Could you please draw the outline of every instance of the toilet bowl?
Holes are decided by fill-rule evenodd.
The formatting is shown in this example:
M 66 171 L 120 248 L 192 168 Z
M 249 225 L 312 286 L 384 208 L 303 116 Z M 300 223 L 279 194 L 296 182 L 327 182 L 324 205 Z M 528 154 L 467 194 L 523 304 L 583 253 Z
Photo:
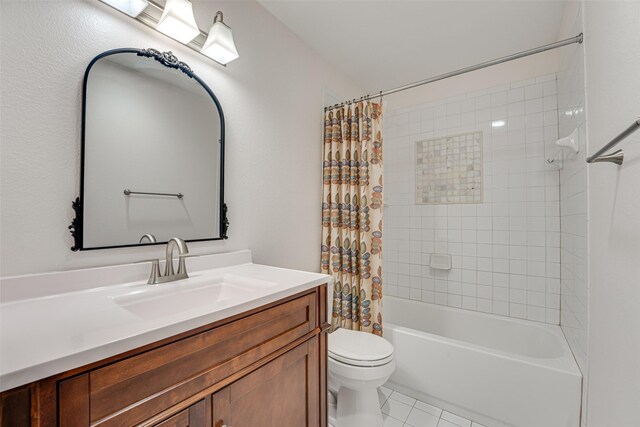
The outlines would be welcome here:
M 330 420 L 334 427 L 382 427 L 383 421 L 377 394 L 377 388 L 383 385 L 389 379 L 395 368 L 394 350 L 392 344 L 383 338 L 370 333 L 341 329 L 337 329 L 328 336 L 328 359 L 329 389 L 336 392 L 337 404 L 335 419 Z

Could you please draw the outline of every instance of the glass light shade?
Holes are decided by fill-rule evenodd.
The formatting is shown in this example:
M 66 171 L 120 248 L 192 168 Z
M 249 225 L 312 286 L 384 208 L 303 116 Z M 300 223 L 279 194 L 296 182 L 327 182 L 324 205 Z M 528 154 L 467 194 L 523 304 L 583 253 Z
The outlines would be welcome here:
M 128 15 L 135 18 L 148 6 L 148 0 L 102 0 L 103 2 Z
M 230 28 L 222 22 L 214 22 L 210 30 L 206 41 L 200 52 L 209 57 L 222 64 L 225 64 L 238 58 L 239 56 L 234 42 L 231 28 Z
M 163 13 L 156 27 L 157 30 L 186 45 L 201 33 L 195 21 L 192 4 L 189 0 L 167 0 Z

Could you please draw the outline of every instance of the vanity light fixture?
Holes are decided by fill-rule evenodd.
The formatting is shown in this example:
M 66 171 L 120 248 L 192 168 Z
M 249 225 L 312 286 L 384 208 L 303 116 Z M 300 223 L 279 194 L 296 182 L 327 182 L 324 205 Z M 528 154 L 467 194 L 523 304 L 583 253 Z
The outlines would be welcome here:
M 494 120 L 496 121 L 492 121 L 492 127 L 496 128 L 497 127 L 502 127 L 506 125 L 506 121 L 502 120 Z
M 232 31 L 223 21 L 223 14 L 219 10 L 216 14 L 209 33 L 200 30 L 194 18 L 193 6 L 190 0 L 167 0 L 164 6 L 157 0 L 100 0 L 100 1 L 179 42 L 223 66 L 239 57 L 233 38 Z
M 134 18 L 138 16 L 149 4 L 147 0 L 102 0 L 107 4 L 117 9 Z
M 222 64 L 226 64 L 238 58 L 239 56 L 233 38 L 232 30 L 223 21 L 223 13 L 219 10 L 214 17 L 214 21 L 204 45 L 200 52 L 209 57 Z
M 196 23 L 193 13 L 193 6 L 189 0 L 167 0 L 163 13 L 156 27 L 157 30 L 182 43 L 187 44 L 199 35 L 200 31 Z

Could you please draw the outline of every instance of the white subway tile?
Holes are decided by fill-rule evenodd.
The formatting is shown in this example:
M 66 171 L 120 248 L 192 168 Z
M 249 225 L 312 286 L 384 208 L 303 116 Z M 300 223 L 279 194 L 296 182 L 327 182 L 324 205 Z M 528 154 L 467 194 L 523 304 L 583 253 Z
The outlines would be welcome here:
M 491 106 L 499 106 L 507 104 L 508 95 L 506 90 L 501 90 L 503 91 L 498 91 L 491 94 Z
M 534 99 L 529 99 L 525 101 L 525 114 L 529 114 L 543 112 L 544 110 L 543 99 L 541 98 L 536 98 Z
M 493 309 L 493 314 L 508 316 L 510 314 L 509 311 L 509 305 L 508 301 L 498 301 L 494 299 L 492 303 Z
M 535 78 L 533 79 L 524 80 L 516 82 L 512 82 L 510 85 L 511 88 L 518 88 L 528 86 L 534 84 L 535 84 Z
M 546 288 L 546 281 L 544 277 L 538 277 L 528 276 L 527 279 L 527 289 L 531 291 L 544 292 L 545 292 Z
M 543 84 L 541 83 L 535 83 L 537 84 L 530 85 L 525 87 L 525 100 L 530 100 L 540 98 L 544 97 L 543 96 Z
M 509 301 L 510 303 L 514 303 L 526 305 L 527 301 L 526 296 L 526 291 L 525 291 L 521 289 L 515 289 L 511 288 L 510 290 L 509 288 Z
M 509 315 L 513 317 L 524 319 L 526 319 L 527 310 L 527 306 L 525 304 L 511 303 L 509 305 Z
M 560 310 L 546 308 L 548 309 L 545 310 L 546 314 L 546 323 L 557 325 L 560 323 Z
M 525 105 L 524 101 L 520 101 L 518 102 L 513 102 L 508 104 L 508 116 L 509 118 L 514 117 L 518 117 L 524 115 L 525 111 Z
M 421 292 L 421 301 L 429 303 L 434 303 L 435 301 L 435 292 L 432 290 L 424 290 L 424 288 Z
M 461 295 L 457 295 L 447 294 L 447 305 L 452 307 L 456 307 L 460 308 L 462 303 L 462 299 Z
M 527 276 L 519 274 L 510 274 L 509 277 L 509 287 L 512 289 L 519 289 L 523 290 L 527 288 L 526 287 Z
M 526 318 L 529 320 L 541 322 L 545 322 L 546 316 L 546 312 L 545 308 L 528 305 L 527 308 L 527 314 Z
M 491 272 L 478 271 L 477 274 L 477 283 L 483 285 L 489 286 L 493 286 L 493 273 Z
M 477 311 L 478 311 L 486 313 L 492 313 L 493 309 L 493 305 L 491 299 L 489 299 L 477 298 Z
M 508 92 L 508 102 L 510 103 L 520 101 L 524 101 L 525 97 L 524 92 L 524 88 L 513 88 L 515 89 L 510 89 Z
M 527 261 L 527 274 L 531 276 L 544 277 L 546 276 L 546 266 L 544 262 L 531 261 Z
M 476 267 L 478 271 L 490 272 L 493 271 L 493 259 L 489 257 L 478 257 L 477 260 L 477 267 Z
M 557 93 L 557 85 L 555 80 L 551 81 L 544 82 L 543 87 L 543 94 L 546 98 L 546 96 L 556 95 Z

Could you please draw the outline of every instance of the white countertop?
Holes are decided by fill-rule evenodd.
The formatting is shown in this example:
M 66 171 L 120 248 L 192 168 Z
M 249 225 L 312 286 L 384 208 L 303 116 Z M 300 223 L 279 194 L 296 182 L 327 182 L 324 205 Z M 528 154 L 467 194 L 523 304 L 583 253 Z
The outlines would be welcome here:
M 121 353 L 264 305 L 328 282 L 331 278 L 327 275 L 252 264 L 249 250 L 230 254 L 213 255 L 187 260 L 189 279 L 157 285 L 146 285 L 148 270 L 151 265 L 127 265 L 2 279 L 3 302 L 0 306 L 0 392 L 116 355 Z M 208 284 L 215 280 L 222 281 L 213 298 Z M 52 288 L 67 291 L 63 293 L 51 293 Z M 118 284 L 118 276 L 137 280 L 123 280 Z M 234 293 L 236 287 L 243 292 Z

